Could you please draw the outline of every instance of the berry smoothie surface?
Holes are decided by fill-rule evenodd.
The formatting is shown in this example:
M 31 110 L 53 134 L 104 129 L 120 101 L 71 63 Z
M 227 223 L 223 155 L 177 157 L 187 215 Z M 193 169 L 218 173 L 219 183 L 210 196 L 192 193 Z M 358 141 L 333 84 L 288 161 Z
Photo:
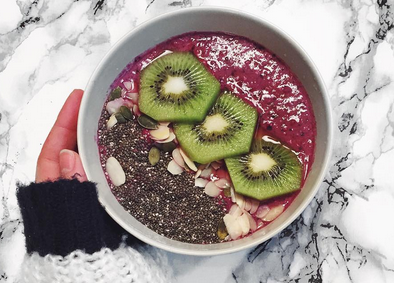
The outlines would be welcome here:
M 257 109 L 258 115 L 256 134 L 269 136 L 279 141 L 296 153 L 303 167 L 303 184 L 308 174 L 314 159 L 316 125 L 311 103 L 305 90 L 298 79 L 286 65 L 270 51 L 246 38 L 222 33 L 207 33 L 195 32 L 172 38 L 158 45 L 139 56 L 125 68 L 111 86 L 111 90 L 120 87 L 123 93 L 130 92 L 138 92 L 139 86 L 140 72 L 155 59 L 168 53 L 177 51 L 193 53 L 215 77 L 220 83 L 222 91 L 230 91 Z M 218 224 L 226 213 L 230 210 L 233 203 L 224 193 L 214 198 L 206 195 L 201 188 L 194 186 L 194 175 L 187 172 L 173 176 L 168 173 L 166 165 L 171 161 L 171 153 L 163 153 L 158 164 L 153 167 L 147 161 L 148 152 L 153 143 L 146 129 L 141 128 L 134 117 L 130 124 L 123 124 L 108 131 L 106 125 L 110 115 L 105 112 L 105 105 L 99 122 L 98 143 L 103 169 L 108 158 L 113 155 L 118 159 L 126 174 L 126 182 L 120 186 L 114 186 L 108 177 L 108 182 L 112 191 L 124 208 L 143 224 L 162 235 L 180 241 L 192 243 L 213 243 L 222 242 L 223 238 L 218 237 Z M 299 192 L 258 203 L 252 216 L 259 229 L 270 223 L 258 217 L 271 209 L 281 212 L 289 206 Z M 227 176 L 224 167 L 213 172 L 209 178 L 213 181 Z M 284 208 L 278 210 L 278 205 Z
M 316 125 L 311 103 L 306 91 L 298 79 L 285 64 L 270 51 L 246 38 L 222 33 L 199 33 L 195 32 L 178 36 L 158 45 L 140 56 L 132 63 L 128 65 L 111 87 L 121 86 L 122 81 L 132 81 L 136 83 L 135 87 L 138 91 L 139 74 L 142 69 L 159 56 L 168 52 L 180 51 L 191 52 L 206 66 L 221 84 L 222 90 L 229 90 L 254 106 L 259 111 L 259 129 L 287 145 L 298 154 L 304 166 L 305 174 L 307 174 L 314 159 L 314 154 L 316 130 Z

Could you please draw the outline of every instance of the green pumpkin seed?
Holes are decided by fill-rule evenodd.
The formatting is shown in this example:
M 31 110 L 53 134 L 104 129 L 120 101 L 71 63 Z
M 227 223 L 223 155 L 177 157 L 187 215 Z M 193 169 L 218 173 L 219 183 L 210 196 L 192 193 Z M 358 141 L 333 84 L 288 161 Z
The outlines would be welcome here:
M 159 162 L 160 158 L 160 150 L 158 148 L 154 147 L 152 147 L 149 152 L 148 157 L 149 161 L 152 166 L 154 166 Z
M 223 189 L 223 192 L 226 197 L 231 197 L 231 188 L 229 187 L 227 187 Z
M 147 129 L 152 129 L 150 130 L 158 129 L 159 123 L 155 120 L 150 117 L 143 114 L 140 116 L 139 116 L 137 120 L 139 124 L 143 127 Z
M 114 114 L 117 121 L 117 122 L 121 124 L 121 123 L 125 123 L 127 122 L 126 118 L 120 113 L 118 112 Z
M 119 109 L 119 113 L 126 119 L 128 120 L 132 120 L 133 117 L 132 113 L 129 108 L 125 106 L 121 106 Z
M 165 152 L 171 152 L 177 147 L 175 143 L 172 141 L 173 142 L 163 143 L 157 143 L 156 146 L 161 150 Z
M 228 234 L 225 224 L 223 220 L 220 220 L 219 225 L 218 223 L 218 227 L 217 234 L 220 240 L 224 240 Z
M 109 101 L 112 101 L 113 100 L 121 97 L 121 89 L 122 88 L 118 87 L 117 88 L 113 90 L 110 94 Z

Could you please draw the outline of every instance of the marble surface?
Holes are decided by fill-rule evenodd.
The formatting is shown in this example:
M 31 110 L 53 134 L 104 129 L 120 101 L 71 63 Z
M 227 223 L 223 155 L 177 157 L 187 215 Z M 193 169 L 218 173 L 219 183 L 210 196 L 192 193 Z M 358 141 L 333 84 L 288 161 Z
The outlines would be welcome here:
M 41 147 L 64 101 L 73 88 L 84 88 L 94 68 L 114 43 L 128 31 L 143 22 L 162 13 L 188 7 L 213 5 L 239 9 L 268 20 L 290 33 L 308 52 L 318 67 L 328 88 L 333 108 L 335 141 L 330 169 L 315 198 L 300 217 L 279 235 L 252 249 L 229 255 L 213 257 L 196 257 L 168 254 L 177 282 L 394 282 L 394 176 L 392 172 L 394 155 L 394 0 L 344 0 L 158 0 L 110 1 L 2 0 L 0 4 L 0 264 L 0 282 L 13 282 L 25 253 L 21 222 L 15 196 L 16 181 L 26 183 L 34 180 L 35 164 Z

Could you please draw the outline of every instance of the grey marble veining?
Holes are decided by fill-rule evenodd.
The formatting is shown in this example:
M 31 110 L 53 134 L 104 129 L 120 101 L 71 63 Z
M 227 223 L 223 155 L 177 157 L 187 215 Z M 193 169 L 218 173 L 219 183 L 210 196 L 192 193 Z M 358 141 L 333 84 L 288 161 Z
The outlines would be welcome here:
M 392 172 L 394 156 L 394 0 L 369 1 L 277 0 L 205 0 L 161 1 L 157 0 L 137 1 L 43 1 L 5 0 L 0 5 L 0 250 L 0 282 L 13 282 L 25 254 L 22 226 L 15 196 L 16 182 L 28 183 L 34 179 L 36 160 L 43 142 L 69 92 L 74 88 L 84 88 L 94 68 L 109 49 L 122 35 L 142 22 L 168 11 L 195 6 L 213 5 L 239 9 L 269 20 L 290 34 L 301 44 L 315 62 L 321 73 L 329 90 L 334 114 L 335 138 L 331 167 L 317 195 L 301 216 L 274 238 L 250 250 L 218 257 L 196 257 L 168 254 L 176 280 L 182 282 L 394 282 L 394 227 L 392 219 L 394 212 L 394 176 Z

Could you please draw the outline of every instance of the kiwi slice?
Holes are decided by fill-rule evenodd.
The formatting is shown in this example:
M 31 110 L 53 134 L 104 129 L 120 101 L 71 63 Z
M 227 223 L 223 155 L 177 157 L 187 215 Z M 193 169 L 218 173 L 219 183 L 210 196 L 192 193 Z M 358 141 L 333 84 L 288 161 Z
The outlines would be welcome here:
M 225 91 L 219 98 L 203 122 L 192 124 L 191 123 L 185 124 L 180 123 L 174 125 L 174 130 L 177 138 L 182 148 L 192 160 L 202 164 L 206 164 L 213 161 L 250 152 L 249 151 L 252 141 L 257 120 L 257 114 L 256 109 L 246 103 L 238 97 Z
M 295 153 L 287 147 L 267 137 L 261 139 L 255 140 L 252 145 L 250 153 L 237 157 L 224 159 L 236 192 L 259 200 L 263 200 L 287 194 L 300 189 L 302 176 L 302 166 Z
M 220 91 L 220 84 L 216 79 L 193 54 L 185 52 L 175 52 L 158 58 L 142 70 L 140 80 L 140 88 L 139 107 L 142 112 L 158 121 L 177 122 L 199 122 L 203 120 L 217 98 Z

